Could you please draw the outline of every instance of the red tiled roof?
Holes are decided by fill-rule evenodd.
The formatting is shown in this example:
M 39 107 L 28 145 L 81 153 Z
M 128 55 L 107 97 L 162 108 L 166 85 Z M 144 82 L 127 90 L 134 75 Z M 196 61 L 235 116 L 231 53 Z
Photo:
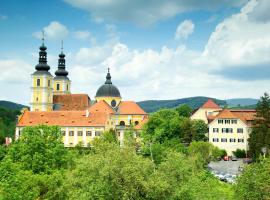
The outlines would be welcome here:
M 233 114 L 230 110 L 226 109 L 224 109 L 214 118 L 225 119 L 235 119 L 238 118 L 234 115 Z
M 220 109 L 220 106 L 215 103 L 212 99 L 208 99 L 201 107 L 202 108 L 209 108 L 216 109 Z
M 22 127 L 26 126 L 30 126 L 41 125 L 41 124 L 46 125 L 70 126 L 105 126 L 107 121 L 109 117 L 107 113 L 100 112 L 96 113 L 89 113 L 89 115 L 87 118 L 87 112 L 85 111 L 25 111 L 20 118 L 18 123 L 17 126 Z
M 54 95 L 53 98 L 53 103 L 55 106 L 55 110 L 66 111 L 70 111 L 74 110 L 80 111 L 78 110 L 83 110 L 87 109 L 90 105 L 90 99 L 88 95 L 86 94 L 62 94 L 60 95 Z
M 216 117 L 215 115 L 215 119 L 239 119 L 243 121 L 243 122 L 252 121 L 256 118 L 256 111 L 254 110 L 235 110 L 223 109 Z M 211 118 L 210 120 L 212 120 Z
M 94 112 L 92 113 L 98 112 L 102 112 L 110 114 L 114 114 L 115 112 L 104 100 L 100 100 L 102 101 L 97 102 L 88 109 L 89 111 L 90 112 Z
M 230 110 L 233 114 L 235 116 L 243 121 L 253 121 L 256 117 L 256 110 Z
M 121 101 L 121 102 L 118 107 L 117 114 L 129 114 L 136 115 L 134 114 L 143 115 L 147 115 L 147 114 L 138 104 L 133 101 Z

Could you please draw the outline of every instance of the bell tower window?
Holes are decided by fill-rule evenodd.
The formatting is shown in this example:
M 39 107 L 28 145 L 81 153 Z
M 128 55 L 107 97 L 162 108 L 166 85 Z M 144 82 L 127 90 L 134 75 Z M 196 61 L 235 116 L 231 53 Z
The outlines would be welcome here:
M 48 87 L 50 87 L 50 80 L 48 80 Z
M 37 79 L 37 86 L 40 86 L 40 79 Z
M 57 87 L 57 91 L 61 90 L 60 89 L 60 84 L 58 82 Z

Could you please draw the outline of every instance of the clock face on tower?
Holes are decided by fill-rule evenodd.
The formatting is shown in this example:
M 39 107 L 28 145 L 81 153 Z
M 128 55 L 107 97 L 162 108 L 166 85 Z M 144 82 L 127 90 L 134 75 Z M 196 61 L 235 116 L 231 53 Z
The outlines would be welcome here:
M 114 100 L 111 101 L 111 106 L 114 107 L 116 106 L 116 101 Z

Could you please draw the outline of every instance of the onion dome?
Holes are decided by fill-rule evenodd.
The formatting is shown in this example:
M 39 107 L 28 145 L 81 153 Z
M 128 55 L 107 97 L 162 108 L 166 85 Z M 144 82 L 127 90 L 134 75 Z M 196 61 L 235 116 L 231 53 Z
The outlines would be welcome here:
M 54 78 L 67 78 L 68 72 L 67 70 L 66 72 L 65 65 L 65 54 L 63 52 L 63 41 L 62 43 L 62 50 L 60 54 L 59 55 L 58 64 L 58 68 L 56 72 L 55 73 L 56 77 Z
M 42 44 L 39 49 L 40 49 L 39 54 L 39 62 L 35 67 L 36 70 L 39 71 L 48 71 L 50 70 L 50 66 L 47 63 L 47 54 L 46 50 L 47 48 L 44 44 L 44 34 L 42 40 L 43 40 Z
M 98 89 L 96 93 L 96 97 L 118 97 L 122 98 L 121 97 L 120 93 L 117 87 L 112 84 L 110 72 L 108 67 L 108 72 L 107 74 L 105 83 Z

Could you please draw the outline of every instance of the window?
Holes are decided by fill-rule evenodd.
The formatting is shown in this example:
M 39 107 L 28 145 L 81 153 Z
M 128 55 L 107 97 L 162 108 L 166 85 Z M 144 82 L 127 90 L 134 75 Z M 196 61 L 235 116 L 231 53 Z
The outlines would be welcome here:
M 111 102 L 111 106 L 114 107 L 116 106 L 116 101 L 113 99 Z
M 69 90 L 68 83 L 66 89 L 67 87 L 67 92 Z
M 219 132 L 219 128 L 213 128 L 213 133 L 218 133 Z
M 92 132 L 90 131 L 86 131 L 86 136 L 92 136 Z
M 243 128 L 237 128 L 237 133 L 243 133 Z
M 48 87 L 50 87 L 50 80 L 48 80 Z
M 57 83 L 57 91 L 61 90 L 60 89 L 60 85 L 61 84 Z
M 213 142 L 219 142 L 219 139 L 217 138 L 213 138 Z
M 237 124 L 237 120 L 236 119 L 232 119 L 234 120 L 231 120 L 232 125 L 233 124 Z
M 37 79 L 37 86 L 40 86 L 40 79 Z
M 65 136 L 66 132 L 64 131 L 62 131 L 62 135 Z
M 232 138 L 230 138 L 230 142 L 233 143 L 231 142 L 236 142 L 236 139 Z
M 244 143 L 244 139 L 238 139 L 238 143 Z
M 78 131 L 78 136 L 83 136 L 83 132 L 82 131 Z
M 137 121 L 135 121 L 135 125 L 138 125 L 140 123 Z
M 232 133 L 233 131 L 233 129 L 231 128 L 222 128 L 222 133 Z
M 221 138 L 221 142 L 227 142 L 227 138 Z
M 223 124 L 223 120 L 221 119 L 219 119 L 218 122 L 218 124 Z
M 124 121 L 120 121 L 120 126 L 125 126 L 125 122 Z
M 36 97 L 36 101 L 38 102 L 38 97 Z
M 225 124 L 230 124 L 230 120 L 226 119 L 225 122 Z
M 95 136 L 101 136 L 101 131 L 96 131 L 95 134 Z
M 69 136 L 74 136 L 74 131 L 69 131 Z

